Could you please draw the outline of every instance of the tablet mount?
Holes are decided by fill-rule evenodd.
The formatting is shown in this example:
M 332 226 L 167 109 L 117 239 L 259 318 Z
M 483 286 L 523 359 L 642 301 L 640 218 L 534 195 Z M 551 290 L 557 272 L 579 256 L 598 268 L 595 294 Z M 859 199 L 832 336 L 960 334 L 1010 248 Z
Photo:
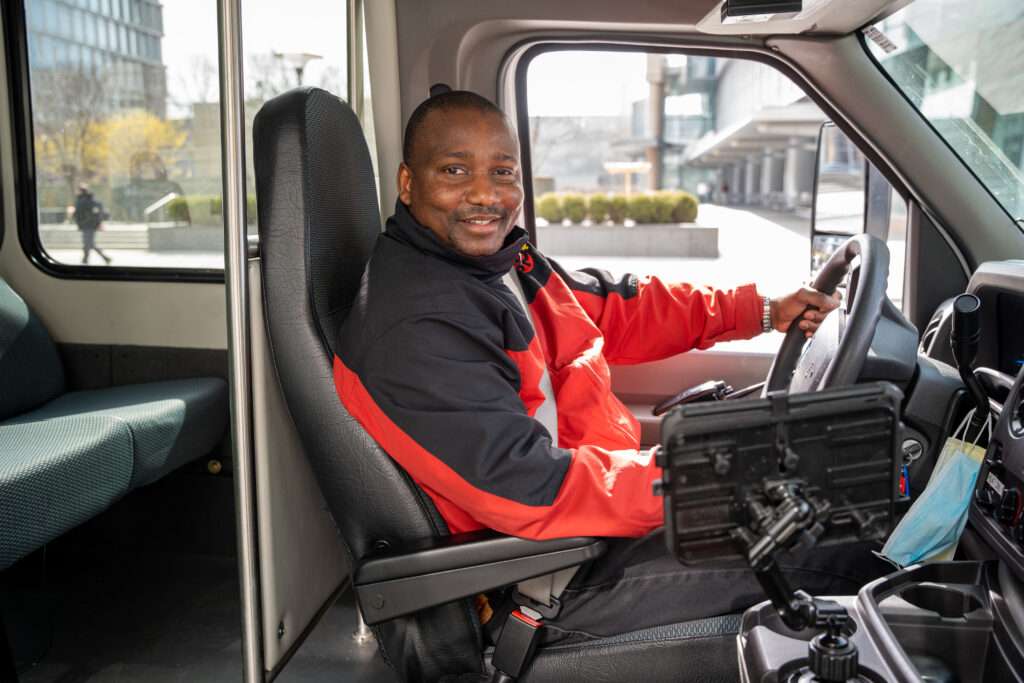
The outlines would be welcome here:
M 844 683 L 858 676 L 858 654 L 856 646 L 842 634 L 850 619 L 847 609 L 834 601 L 814 597 L 801 590 L 792 590 L 777 562 L 777 555 L 790 549 L 813 547 L 823 531 L 831 506 L 827 501 L 802 494 L 803 482 L 797 479 L 777 482 L 766 482 L 765 492 L 770 504 L 765 504 L 751 497 L 745 499 L 751 522 L 732 530 L 732 537 L 740 547 L 745 548 L 747 561 L 782 621 L 790 628 L 797 631 L 808 628 L 823 629 L 822 633 L 811 639 L 808 645 L 808 666 L 795 673 L 791 681 L 818 681 L 830 683 Z
M 665 474 L 657 488 L 665 497 L 665 536 L 670 550 L 683 564 L 699 564 L 741 557 L 749 564 L 782 622 L 792 631 L 819 630 L 807 645 L 807 659 L 786 677 L 787 683 L 840 683 L 868 680 L 859 669 L 858 650 L 851 637 L 854 626 L 846 607 L 835 601 L 814 597 L 790 586 L 779 565 L 779 556 L 791 550 L 885 538 L 892 524 L 899 492 L 899 437 L 901 392 L 891 384 L 882 383 L 825 390 L 811 394 L 772 394 L 763 399 L 685 405 L 675 409 L 662 422 L 662 445 L 656 457 Z

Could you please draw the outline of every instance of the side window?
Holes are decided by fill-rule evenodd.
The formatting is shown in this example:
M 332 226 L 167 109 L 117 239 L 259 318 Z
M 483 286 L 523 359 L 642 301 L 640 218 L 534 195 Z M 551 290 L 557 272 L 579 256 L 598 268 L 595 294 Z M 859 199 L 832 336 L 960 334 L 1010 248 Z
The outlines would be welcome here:
M 74 266 L 104 273 L 103 268 L 221 269 L 223 265 L 221 150 L 216 2 L 205 0 L 134 0 L 130 3 L 94 3 L 81 8 L 63 0 L 23 0 L 28 68 L 27 94 L 31 104 L 31 148 L 25 151 L 34 167 L 35 224 L 29 227 L 40 254 L 65 274 Z M 254 231 L 256 219 L 250 124 L 264 101 L 299 84 L 320 86 L 345 98 L 347 85 L 346 1 L 295 0 L 283 14 L 272 3 L 243 3 L 249 228 Z
M 529 64 L 527 81 L 536 233 L 539 248 L 569 268 L 594 267 L 725 287 L 754 281 L 765 294 L 781 294 L 796 288 L 810 278 L 810 220 L 817 136 L 826 115 L 786 77 L 768 66 L 753 61 L 667 54 L 567 51 L 542 53 Z M 767 349 L 777 347 L 782 335 L 774 334 L 735 344 Z

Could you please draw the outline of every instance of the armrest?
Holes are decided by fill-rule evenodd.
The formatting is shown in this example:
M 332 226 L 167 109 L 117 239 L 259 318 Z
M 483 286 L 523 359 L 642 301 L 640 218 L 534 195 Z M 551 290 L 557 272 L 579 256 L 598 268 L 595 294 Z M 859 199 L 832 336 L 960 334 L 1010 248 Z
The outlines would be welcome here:
M 435 538 L 414 548 L 363 558 L 353 570 L 353 587 L 366 624 L 374 624 L 458 599 L 578 565 L 604 554 L 607 543 L 597 538 L 575 538 L 534 541 L 487 532 Z

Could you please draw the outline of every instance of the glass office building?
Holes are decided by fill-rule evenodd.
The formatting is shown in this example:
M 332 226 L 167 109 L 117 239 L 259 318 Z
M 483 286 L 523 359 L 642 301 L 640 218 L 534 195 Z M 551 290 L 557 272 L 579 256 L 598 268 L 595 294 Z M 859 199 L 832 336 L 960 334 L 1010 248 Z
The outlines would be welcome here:
M 166 70 L 162 60 L 161 41 L 163 34 L 163 8 L 157 0 L 30 0 L 25 3 L 27 17 L 30 60 L 34 71 L 50 70 L 96 78 L 105 90 L 102 100 L 113 110 L 143 109 L 161 117 L 165 116 L 167 91 Z

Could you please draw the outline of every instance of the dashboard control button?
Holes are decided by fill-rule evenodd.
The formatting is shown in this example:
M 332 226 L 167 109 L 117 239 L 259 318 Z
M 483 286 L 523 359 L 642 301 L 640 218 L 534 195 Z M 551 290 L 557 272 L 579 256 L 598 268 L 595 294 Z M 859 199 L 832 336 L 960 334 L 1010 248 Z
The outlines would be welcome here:
M 975 501 L 985 514 L 992 514 L 999 501 L 999 496 L 993 489 L 987 486 L 983 486 L 977 490 Z
M 1000 499 L 998 508 L 996 512 L 996 517 L 999 522 L 1006 525 L 1012 525 L 1019 520 L 1022 499 L 1020 491 L 1017 488 L 1014 487 L 1005 489 Z

